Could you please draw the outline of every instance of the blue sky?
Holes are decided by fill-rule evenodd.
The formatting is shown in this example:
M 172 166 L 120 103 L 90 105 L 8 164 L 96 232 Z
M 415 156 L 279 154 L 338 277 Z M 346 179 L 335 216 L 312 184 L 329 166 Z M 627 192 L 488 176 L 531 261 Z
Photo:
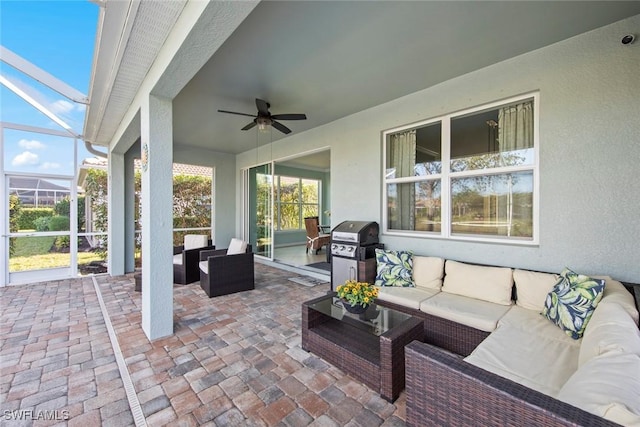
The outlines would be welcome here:
M 88 94 L 99 7 L 87 0 L 52 1 L 0 0 L 0 44 L 83 93 Z M 9 171 L 73 175 L 73 139 L 12 130 L 6 130 L 4 134 L 4 171 Z M 67 123 L 80 135 L 83 131 L 85 107 L 71 101 L 4 63 L 0 61 L 0 70 L 2 75 L 37 99 Z M 46 128 L 62 132 L 61 127 L 1 84 L 0 89 L 0 121 Z M 84 150 L 84 143 L 79 143 L 78 160 L 93 156 Z

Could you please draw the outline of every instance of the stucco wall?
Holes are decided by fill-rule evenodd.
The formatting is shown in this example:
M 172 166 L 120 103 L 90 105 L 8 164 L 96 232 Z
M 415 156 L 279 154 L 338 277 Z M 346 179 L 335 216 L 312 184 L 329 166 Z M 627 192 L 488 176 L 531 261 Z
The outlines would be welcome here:
M 640 282 L 640 178 L 640 42 L 625 47 L 619 42 L 622 35 L 640 31 L 640 15 L 463 76 L 306 132 L 291 136 L 272 144 L 273 159 L 322 147 L 331 147 L 331 208 L 333 225 L 347 219 L 382 221 L 382 151 L 381 134 L 383 130 L 536 90 L 540 91 L 540 243 L 535 247 L 388 236 L 381 236 L 382 242 L 391 249 L 409 249 L 415 252 L 466 261 L 559 272 L 565 265 L 585 274 L 608 274 L 619 280 Z M 256 163 L 256 152 L 238 155 L 238 168 Z

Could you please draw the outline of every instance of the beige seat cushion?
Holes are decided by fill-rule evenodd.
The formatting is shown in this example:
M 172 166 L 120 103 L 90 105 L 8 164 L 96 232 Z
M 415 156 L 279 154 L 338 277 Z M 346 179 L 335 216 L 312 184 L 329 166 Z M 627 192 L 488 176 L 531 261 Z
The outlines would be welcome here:
M 517 306 L 513 306 L 509 312 L 499 320 L 498 325 L 499 326 L 504 324 L 518 329 L 524 334 L 539 336 L 559 341 L 567 345 L 579 348 L 582 341 L 573 339 L 542 315 L 536 310 L 530 310 Z
M 240 240 L 241 239 L 232 238 L 232 239 L 227 250 L 227 255 L 231 255 L 245 253 L 246 251 L 247 246 L 247 242 Z
M 421 302 L 432 297 L 440 292 L 439 289 L 434 289 L 417 287 L 413 288 L 409 287 L 377 287 L 379 291 L 378 299 L 418 310 Z
M 200 270 L 206 274 L 208 274 L 208 261 L 200 261 L 198 265 L 199 265 Z
M 558 399 L 589 412 L 625 426 L 640 426 L 640 356 L 633 354 L 608 353 L 589 360 L 569 378 L 558 394 Z
M 504 305 L 512 305 L 511 295 L 513 284 L 513 274 L 510 268 L 478 266 L 447 260 L 445 266 L 446 273 L 442 289 L 443 292 L 459 295 Z
M 207 246 L 208 242 L 208 235 L 192 235 L 188 234 L 184 236 L 184 249 L 186 250 L 195 249 Z
M 412 273 L 414 282 L 417 287 L 422 287 L 440 290 L 442 283 L 442 279 L 444 275 L 444 259 L 438 257 L 414 256 L 413 257 L 413 269 Z
M 490 332 L 495 330 L 497 323 L 509 310 L 511 306 L 507 306 L 493 303 L 477 299 L 442 292 L 434 296 L 421 302 L 419 309 L 423 312 L 472 327 L 483 331 Z
M 182 258 L 182 253 L 181 253 L 173 256 L 173 264 L 178 265 L 182 265 L 183 257 Z
M 623 307 L 616 303 L 612 302 L 605 304 L 599 304 L 595 310 L 588 324 L 582 339 L 579 357 L 579 365 L 581 366 L 593 358 L 603 354 L 612 352 L 623 353 L 632 353 L 640 356 L 640 331 L 629 314 Z
M 576 370 L 578 366 L 579 345 L 554 325 L 536 312 L 515 306 L 498 322 L 498 326 L 465 360 L 469 363 L 550 396 L 556 396 L 566 381 Z M 553 329 L 553 333 L 547 335 L 546 332 Z
M 544 305 L 546 297 L 558 281 L 559 276 L 554 274 L 536 272 L 517 269 L 512 272 L 517 294 L 516 305 L 532 310 L 536 310 L 540 312 L 544 309 Z
M 608 276 L 590 276 L 597 279 L 605 279 L 605 287 L 603 295 L 599 305 L 614 302 L 620 305 L 629 313 L 637 325 L 640 318 L 639 313 L 635 305 L 635 301 L 634 297 L 624 286 L 621 282 L 614 280 Z

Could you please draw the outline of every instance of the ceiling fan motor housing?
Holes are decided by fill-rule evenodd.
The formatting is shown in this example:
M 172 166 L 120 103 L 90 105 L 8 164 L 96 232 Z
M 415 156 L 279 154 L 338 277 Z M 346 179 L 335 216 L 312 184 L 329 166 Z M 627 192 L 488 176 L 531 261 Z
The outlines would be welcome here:
M 256 124 L 260 126 L 268 126 L 272 124 L 272 121 L 270 117 L 268 117 L 258 116 L 256 119 Z

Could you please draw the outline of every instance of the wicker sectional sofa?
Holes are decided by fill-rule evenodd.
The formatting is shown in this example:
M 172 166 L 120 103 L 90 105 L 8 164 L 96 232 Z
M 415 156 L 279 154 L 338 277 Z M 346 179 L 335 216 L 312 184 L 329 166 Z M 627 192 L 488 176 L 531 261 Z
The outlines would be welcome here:
M 424 339 L 407 345 L 405 354 L 406 368 L 407 424 L 411 426 L 438 425 L 625 425 L 640 426 L 640 344 L 639 315 L 632 294 L 619 282 L 606 276 L 604 293 L 581 339 L 573 339 L 541 314 L 546 296 L 557 281 L 557 275 L 509 268 L 472 265 L 433 257 L 413 256 L 413 276 L 416 286 L 412 288 L 381 287 L 378 302 L 421 318 L 424 322 Z

